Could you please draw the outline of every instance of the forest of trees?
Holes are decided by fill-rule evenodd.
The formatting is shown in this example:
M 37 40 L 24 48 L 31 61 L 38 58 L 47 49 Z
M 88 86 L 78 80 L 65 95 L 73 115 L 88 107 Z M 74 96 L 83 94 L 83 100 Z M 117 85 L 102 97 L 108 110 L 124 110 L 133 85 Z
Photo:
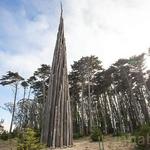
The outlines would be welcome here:
M 25 78 L 18 72 L 14 72 L 10 70 L 5 74 L 0 77 L 0 86 L 7 86 L 13 90 L 12 98 L 13 100 L 0 107 L 0 108 L 10 112 L 11 117 L 9 133 L 4 130 L 3 124 L 6 118 L 0 118 L 0 139 L 7 140 L 13 138 L 17 141 L 17 150 L 39 150 L 47 147 L 54 148 L 73 147 L 73 138 L 90 136 L 93 141 L 99 141 L 99 149 L 104 150 L 103 137 L 107 135 L 119 136 L 124 135 L 134 135 L 136 144 L 138 146 L 142 146 L 145 150 L 149 150 L 150 146 L 150 141 L 147 141 L 147 137 L 150 138 L 150 69 L 146 67 L 145 58 L 150 58 L 150 48 L 148 53 L 144 53 L 126 58 L 120 58 L 110 66 L 104 69 L 102 61 L 98 57 L 93 55 L 89 56 L 85 56 L 76 61 L 74 61 L 68 75 L 67 65 L 66 46 L 65 42 L 62 3 L 61 6 L 61 13 L 53 59 L 52 65 L 43 64 L 33 72 L 32 76 Z M 143 143 L 138 142 L 140 136 L 144 137 Z M 100 148 L 101 143 L 103 148 Z
M 117 61 L 107 69 L 104 69 L 101 65 L 101 61 L 98 60 L 98 57 L 93 56 L 87 57 L 83 57 L 78 61 L 74 62 L 72 66 L 72 70 L 69 75 L 71 99 L 72 101 L 72 108 L 74 133 L 80 132 L 83 136 L 91 133 L 92 127 L 99 126 L 104 134 L 108 134 L 111 133 L 115 135 L 122 133 L 126 133 L 133 132 L 142 125 L 149 122 L 150 90 L 150 71 L 145 71 L 144 62 L 144 54 L 140 54 L 142 55 L 132 57 L 128 59 L 120 59 Z
M 69 73 L 69 86 L 70 90 L 72 114 L 73 128 L 73 133 L 83 135 L 81 136 L 89 135 L 94 127 L 99 127 L 103 134 L 110 134 L 117 135 L 123 133 L 131 133 L 144 124 L 149 123 L 150 119 L 150 70 L 145 68 L 145 56 L 149 54 L 143 54 L 136 56 L 131 57 L 127 59 L 119 59 L 107 69 L 103 68 L 102 63 L 97 56 L 91 56 L 83 57 L 71 65 L 71 69 Z M 0 80 L 0 84 L 4 86 L 10 86 L 14 89 L 13 101 L 6 103 L 4 107 L 12 114 L 12 116 L 9 133 L 13 131 L 12 130 L 13 125 L 16 130 L 20 131 L 24 128 L 33 128 L 41 131 L 42 121 L 42 114 L 47 95 L 49 79 L 51 75 L 51 66 L 43 64 L 32 74 L 34 75 L 28 78 L 29 79 L 24 79 L 20 74 L 16 72 L 8 71 L 7 74 L 3 75 Z M 22 99 L 17 99 L 17 96 L 20 91 L 22 94 Z

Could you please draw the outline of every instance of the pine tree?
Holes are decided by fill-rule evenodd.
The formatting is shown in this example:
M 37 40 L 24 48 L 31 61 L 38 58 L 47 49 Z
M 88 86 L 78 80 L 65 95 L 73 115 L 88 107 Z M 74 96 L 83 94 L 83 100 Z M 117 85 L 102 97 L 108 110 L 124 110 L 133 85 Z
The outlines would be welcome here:
M 8 72 L 5 76 L 4 74 L 0 80 L 0 84 L 4 86 L 7 85 L 13 85 L 15 89 L 14 99 L 13 108 L 11 121 L 10 128 L 9 132 L 11 133 L 14 119 L 16 105 L 16 101 L 18 88 L 19 82 L 22 80 L 24 80 L 17 72 L 13 73 L 15 72 L 8 71 Z

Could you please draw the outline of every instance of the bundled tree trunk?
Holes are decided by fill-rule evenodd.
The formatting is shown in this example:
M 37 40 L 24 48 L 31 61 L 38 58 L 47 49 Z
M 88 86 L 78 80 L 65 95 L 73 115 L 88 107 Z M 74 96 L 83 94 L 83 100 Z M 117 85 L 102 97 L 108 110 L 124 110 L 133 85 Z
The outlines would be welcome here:
M 41 137 L 41 142 L 48 145 L 50 147 L 54 147 L 52 148 L 59 147 L 70 146 L 73 144 L 72 137 L 72 122 L 71 115 L 70 100 L 68 82 L 67 68 L 66 53 L 66 48 L 64 34 L 64 27 L 63 23 L 62 12 L 61 13 L 60 22 L 59 26 L 59 30 L 57 35 L 57 39 L 54 53 L 52 67 L 52 74 L 50 78 L 50 80 L 48 92 L 48 97 L 45 104 L 44 109 L 43 121 Z

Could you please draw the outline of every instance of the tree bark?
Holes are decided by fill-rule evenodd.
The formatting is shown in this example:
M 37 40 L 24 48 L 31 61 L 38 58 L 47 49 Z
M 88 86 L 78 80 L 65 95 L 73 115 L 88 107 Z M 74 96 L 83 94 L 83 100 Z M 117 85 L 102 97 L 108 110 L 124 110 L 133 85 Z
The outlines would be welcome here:
M 43 123 L 41 135 L 41 142 L 47 145 L 47 146 L 55 148 L 55 147 L 59 147 L 70 146 L 73 144 L 72 141 L 72 123 L 71 112 L 70 103 L 69 88 L 68 81 L 67 68 L 66 51 L 63 22 L 62 14 L 61 13 L 59 28 L 57 36 L 57 39 L 54 53 L 52 67 L 52 74 L 50 77 L 48 92 L 48 96 L 46 100 L 45 107 L 44 105 Z
M 15 86 L 15 92 L 14 99 L 13 108 L 11 121 L 9 133 L 13 132 L 12 131 L 12 128 L 13 124 L 15 111 L 16 105 L 16 101 L 18 88 L 18 83 L 16 83 Z

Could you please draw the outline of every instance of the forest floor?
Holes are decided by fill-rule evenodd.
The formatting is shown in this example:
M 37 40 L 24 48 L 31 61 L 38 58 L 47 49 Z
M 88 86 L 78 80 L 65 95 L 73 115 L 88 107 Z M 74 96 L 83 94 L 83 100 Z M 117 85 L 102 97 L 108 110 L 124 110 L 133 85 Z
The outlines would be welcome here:
M 11 139 L 7 141 L 1 140 L 0 141 L 0 150 L 16 150 L 17 148 L 16 149 L 17 145 L 17 141 L 15 139 Z
M 104 150 L 135 150 L 135 144 L 130 142 L 132 141 L 131 140 L 127 140 L 127 139 L 121 137 L 117 137 L 105 136 L 104 141 Z M 54 149 L 57 150 L 100 150 L 99 147 L 99 142 L 91 142 L 90 138 L 88 137 L 84 137 L 86 138 L 77 139 L 79 140 L 74 140 L 74 144 L 73 147 L 69 148 Z M 16 140 L 12 140 L 4 141 L 0 140 L 0 150 L 16 150 Z M 48 148 L 46 149 L 44 150 L 52 150 Z
M 104 139 L 104 150 L 135 150 L 135 144 L 130 142 L 132 141 L 128 139 L 128 140 L 124 137 L 118 137 L 106 136 Z M 55 149 L 58 150 L 100 150 L 99 147 L 99 142 L 92 142 L 89 137 L 85 137 L 87 138 L 82 138 L 78 140 L 74 140 L 74 146 L 70 148 L 65 149 L 67 148 Z M 49 150 L 51 149 L 46 149 Z

